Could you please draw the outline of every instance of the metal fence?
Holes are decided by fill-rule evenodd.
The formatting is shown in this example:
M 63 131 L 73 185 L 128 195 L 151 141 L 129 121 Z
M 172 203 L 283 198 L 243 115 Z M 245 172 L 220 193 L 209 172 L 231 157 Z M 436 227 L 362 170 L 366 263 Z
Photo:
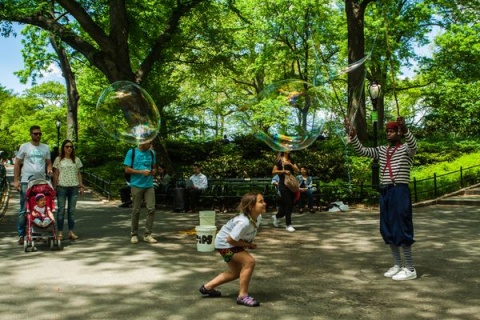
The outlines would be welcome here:
M 115 184 L 112 184 L 110 180 L 107 180 L 95 174 L 89 172 L 85 170 L 82 170 L 82 179 L 83 183 L 87 185 L 91 188 L 105 196 L 109 201 L 112 197 L 111 190 L 114 185 Z
M 10 195 L 10 190 L 5 168 L 3 164 L 1 162 L 0 164 L 0 221 L 4 218 L 6 211 L 8 207 Z
M 432 178 L 428 178 L 419 180 L 415 179 L 409 183 L 412 190 L 414 202 L 418 202 L 436 198 L 445 194 L 476 184 L 480 182 L 480 164 L 466 168 L 460 167 L 460 169 L 455 171 L 446 173 L 441 175 L 434 174 Z
M 414 203 L 436 198 L 440 196 L 474 184 L 480 183 L 480 165 L 465 168 L 462 167 L 458 170 L 440 175 L 434 173 L 432 177 L 419 180 L 415 178 L 410 182 L 410 186 Z M 377 202 L 378 198 L 378 193 L 374 187 L 370 184 L 352 184 L 346 183 L 340 184 L 336 183 L 332 184 L 319 182 L 320 202 L 326 205 L 335 201 L 343 201 L 347 203 L 354 204 L 362 203 L 367 204 L 372 204 Z M 89 186 L 101 193 L 109 199 L 112 197 L 112 189 L 116 194 L 122 185 L 113 183 L 87 171 L 82 171 L 84 182 Z

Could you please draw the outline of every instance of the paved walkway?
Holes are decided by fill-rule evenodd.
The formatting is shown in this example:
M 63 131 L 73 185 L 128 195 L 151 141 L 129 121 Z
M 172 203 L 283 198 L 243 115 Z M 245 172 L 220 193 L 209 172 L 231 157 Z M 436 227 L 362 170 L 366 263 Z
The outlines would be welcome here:
M 160 243 L 152 245 L 142 242 L 136 245 L 129 244 L 129 209 L 118 208 L 118 202 L 107 202 L 88 192 L 79 200 L 75 228 L 81 239 L 74 242 L 64 241 L 64 251 L 51 251 L 45 246 L 39 245 L 39 251 L 26 254 L 16 242 L 16 215 L 18 208 L 18 193 L 14 191 L 7 217 L 0 223 L 0 252 L 1 264 L 0 319 L 160 319 L 164 320 L 227 319 L 295 320 L 310 319 L 480 319 L 480 206 L 432 206 L 415 208 L 414 219 L 417 240 L 414 251 L 419 279 L 399 283 L 382 276 L 391 263 L 389 251 L 380 239 L 376 210 L 351 210 L 345 213 L 294 214 L 293 221 L 298 232 L 291 234 L 282 229 L 273 228 L 269 222 L 271 214 L 266 214 L 257 239 L 259 246 L 254 252 L 257 264 L 249 292 L 263 304 L 256 309 L 235 305 L 238 281 L 220 287 L 223 297 L 215 299 L 202 298 L 197 291 L 200 285 L 226 268 L 217 253 L 197 252 L 195 236 L 184 233 L 198 225 L 198 215 L 158 211 L 156 215 L 155 234 Z M 232 214 L 217 214 L 217 227 L 221 226 Z

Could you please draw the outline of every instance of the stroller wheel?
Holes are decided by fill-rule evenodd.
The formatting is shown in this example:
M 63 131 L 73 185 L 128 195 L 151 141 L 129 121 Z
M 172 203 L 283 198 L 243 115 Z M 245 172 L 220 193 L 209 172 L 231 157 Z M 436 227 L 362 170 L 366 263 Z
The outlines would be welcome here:
M 29 241 L 25 240 L 24 243 L 24 252 L 28 252 L 28 243 L 27 242 Z
M 53 252 L 54 248 L 54 240 L 53 239 L 49 239 L 49 242 L 50 250 L 52 250 Z

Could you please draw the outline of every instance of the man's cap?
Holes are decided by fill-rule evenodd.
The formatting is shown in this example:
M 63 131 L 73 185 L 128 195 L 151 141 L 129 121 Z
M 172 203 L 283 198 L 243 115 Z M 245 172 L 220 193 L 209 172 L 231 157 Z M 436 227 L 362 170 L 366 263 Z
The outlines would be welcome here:
M 399 126 L 397 122 L 395 121 L 391 121 L 386 124 L 386 130 L 392 129 L 394 130 L 398 130 L 399 128 Z

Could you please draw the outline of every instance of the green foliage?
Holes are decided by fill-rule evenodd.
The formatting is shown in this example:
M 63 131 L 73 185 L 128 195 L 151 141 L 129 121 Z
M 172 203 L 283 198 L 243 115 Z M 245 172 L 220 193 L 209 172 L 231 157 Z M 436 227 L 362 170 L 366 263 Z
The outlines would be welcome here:
M 462 167 L 463 169 L 473 167 L 479 165 L 480 153 L 480 148 L 477 148 L 477 152 L 466 154 L 456 158 L 451 158 L 451 160 L 440 161 L 434 164 L 427 165 L 423 166 L 415 166 L 412 171 L 412 180 L 414 176 L 418 180 L 429 178 L 431 178 L 435 175 L 433 174 L 440 175 L 450 172 L 457 171 Z M 480 171 L 480 167 L 476 170 Z
M 429 165 L 441 162 L 450 162 L 466 154 L 477 152 L 480 148 L 480 142 L 473 140 L 457 140 L 453 139 L 443 140 L 430 140 L 420 140 L 418 143 L 418 151 L 415 157 L 415 166 L 422 166 Z

